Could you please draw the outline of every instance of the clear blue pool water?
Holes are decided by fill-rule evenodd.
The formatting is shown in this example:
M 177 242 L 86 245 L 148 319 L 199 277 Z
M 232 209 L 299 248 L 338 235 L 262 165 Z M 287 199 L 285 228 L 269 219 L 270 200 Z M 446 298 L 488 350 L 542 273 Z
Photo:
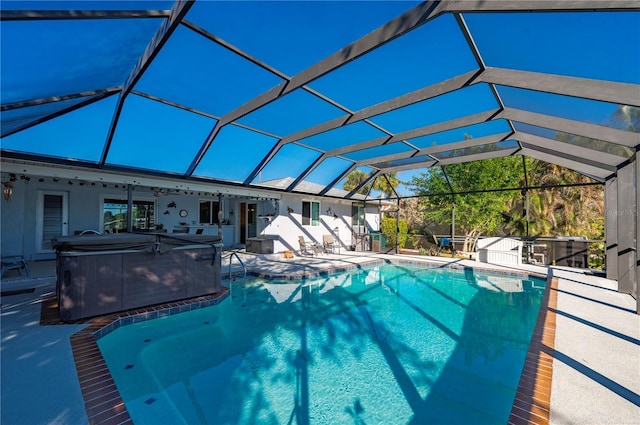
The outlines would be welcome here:
M 125 325 L 97 341 L 135 424 L 445 424 L 505 424 L 509 415 L 544 290 L 544 279 L 486 273 L 470 270 L 387 264 L 311 280 L 278 282 L 259 279 L 231 283 L 231 295 L 219 305 L 126 326 Z

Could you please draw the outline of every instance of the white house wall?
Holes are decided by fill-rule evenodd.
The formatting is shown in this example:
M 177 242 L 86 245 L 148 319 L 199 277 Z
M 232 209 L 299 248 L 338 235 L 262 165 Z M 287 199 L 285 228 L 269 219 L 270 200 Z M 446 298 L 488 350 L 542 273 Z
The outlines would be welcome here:
M 3 198 L 1 201 L 0 216 L 0 233 L 1 237 L 0 242 L 0 252 L 3 257 L 8 256 L 21 255 L 25 252 L 24 247 L 25 224 L 26 221 L 25 216 L 30 213 L 25 207 L 25 195 L 23 186 L 20 182 L 16 182 L 13 194 L 11 201 L 7 201 Z M 35 210 L 35 200 L 31 209 Z M 33 210 L 30 214 L 34 215 Z M 35 234 L 32 229 L 31 233 Z
M 351 228 L 351 212 L 352 202 L 326 198 L 277 193 L 273 195 L 283 199 L 247 198 L 227 195 L 222 198 L 223 219 L 231 222 L 223 226 L 224 246 L 237 245 L 240 239 L 239 220 L 239 203 L 257 203 L 257 236 L 280 236 L 274 246 L 274 252 L 299 251 L 298 237 L 302 235 L 306 240 L 321 243 L 323 235 L 330 234 L 339 239 L 342 250 L 354 243 Z M 127 197 L 127 185 L 95 182 L 80 182 L 76 180 L 60 179 L 56 182 L 50 177 L 31 176 L 29 181 L 18 179 L 14 183 L 13 195 L 11 201 L 2 200 L 0 228 L 1 256 L 22 255 L 28 260 L 54 259 L 54 253 L 37 253 L 36 228 L 38 191 L 67 192 L 69 210 L 68 223 L 68 234 L 89 229 L 102 231 L 102 205 L 105 198 L 115 197 L 123 199 Z M 155 197 L 149 188 L 135 188 L 133 192 L 134 200 L 155 200 L 155 224 L 162 224 L 169 234 L 184 223 L 190 226 L 197 225 L 199 220 L 199 200 L 204 199 L 218 201 L 217 195 L 183 191 Z M 302 226 L 302 201 L 320 202 L 320 226 Z M 368 230 L 380 230 L 378 207 L 374 205 L 367 205 L 365 218 Z M 205 229 L 205 233 L 217 234 L 217 225 L 212 225 Z M 180 217 L 179 210 L 187 210 L 187 217 Z M 292 213 L 287 212 L 289 207 L 293 209 Z M 193 226 L 190 231 L 195 232 Z
M 331 234 L 340 241 L 341 249 L 345 249 L 353 243 L 352 238 L 351 214 L 352 202 L 339 201 L 331 198 L 311 197 L 292 194 L 285 194 L 279 202 L 279 213 L 269 225 L 264 230 L 263 235 L 281 235 L 274 247 L 274 252 L 281 252 L 285 250 L 299 251 L 299 236 L 304 236 L 306 241 L 322 243 L 323 235 Z M 320 202 L 320 226 L 302 225 L 302 201 Z M 380 230 L 378 206 L 368 204 L 365 214 L 365 219 L 369 230 Z M 293 210 L 292 214 L 287 211 L 289 207 Z M 330 208 L 330 215 L 326 212 Z M 339 217 L 334 219 L 334 214 Z
M 37 209 L 38 193 L 42 191 L 51 192 L 66 192 L 68 196 L 68 209 L 69 213 L 67 224 L 69 234 L 88 229 L 100 230 L 100 220 L 102 216 L 101 196 L 112 197 L 126 197 L 126 190 L 120 187 L 116 189 L 114 185 L 109 185 L 106 189 L 96 182 L 93 186 L 89 183 L 81 185 L 76 181 L 71 184 L 66 180 L 53 181 L 45 178 L 43 182 L 39 182 L 37 177 L 32 177 L 28 182 L 20 179 L 14 182 L 13 195 L 11 201 L 2 200 L 2 214 L 1 237 L 2 255 L 24 255 L 27 260 L 38 260 L 55 258 L 53 253 L 38 253 L 36 237 Z

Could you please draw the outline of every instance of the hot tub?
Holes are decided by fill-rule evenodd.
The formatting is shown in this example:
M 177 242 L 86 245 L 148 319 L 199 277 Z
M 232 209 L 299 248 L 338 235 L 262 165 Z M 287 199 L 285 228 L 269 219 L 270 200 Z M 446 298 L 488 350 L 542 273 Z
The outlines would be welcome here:
M 197 235 L 139 234 L 117 234 L 113 235 L 100 235 L 59 237 L 52 242 L 56 251 L 57 292 L 61 319 L 70 321 L 215 293 L 220 291 L 222 242 L 220 236 Z

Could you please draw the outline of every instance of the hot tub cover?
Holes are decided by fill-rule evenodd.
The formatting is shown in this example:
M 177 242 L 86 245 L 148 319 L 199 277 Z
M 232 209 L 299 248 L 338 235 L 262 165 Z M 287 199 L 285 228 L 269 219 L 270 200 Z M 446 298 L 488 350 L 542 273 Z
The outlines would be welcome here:
M 155 235 L 145 234 L 147 235 L 137 234 L 114 234 L 112 235 L 95 235 L 73 236 L 63 236 L 57 237 L 52 240 L 52 244 L 55 250 L 59 252 L 66 251 L 95 251 L 118 250 L 131 250 L 152 249 L 157 239 Z
M 52 239 L 53 247 L 59 252 L 67 252 L 71 251 L 78 252 L 103 251 L 126 250 L 156 250 L 159 242 L 164 249 L 159 249 L 162 251 L 176 247 L 191 245 L 214 245 L 220 243 L 222 239 L 218 236 L 202 235 L 181 235 L 178 237 L 165 234 L 111 234 L 109 235 L 62 236 Z

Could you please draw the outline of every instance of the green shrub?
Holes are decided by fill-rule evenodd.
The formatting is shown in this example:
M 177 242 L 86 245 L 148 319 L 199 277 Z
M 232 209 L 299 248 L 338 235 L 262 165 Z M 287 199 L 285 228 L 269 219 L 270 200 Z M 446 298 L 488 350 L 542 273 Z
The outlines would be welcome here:
M 392 217 L 383 217 L 381 225 L 381 229 L 382 233 L 386 235 L 387 239 L 386 247 L 391 247 L 395 246 L 396 242 L 396 234 L 397 236 L 396 227 L 397 220 Z M 407 241 L 412 241 L 408 234 L 408 226 L 406 220 L 400 220 L 399 223 L 399 248 L 405 248 Z

